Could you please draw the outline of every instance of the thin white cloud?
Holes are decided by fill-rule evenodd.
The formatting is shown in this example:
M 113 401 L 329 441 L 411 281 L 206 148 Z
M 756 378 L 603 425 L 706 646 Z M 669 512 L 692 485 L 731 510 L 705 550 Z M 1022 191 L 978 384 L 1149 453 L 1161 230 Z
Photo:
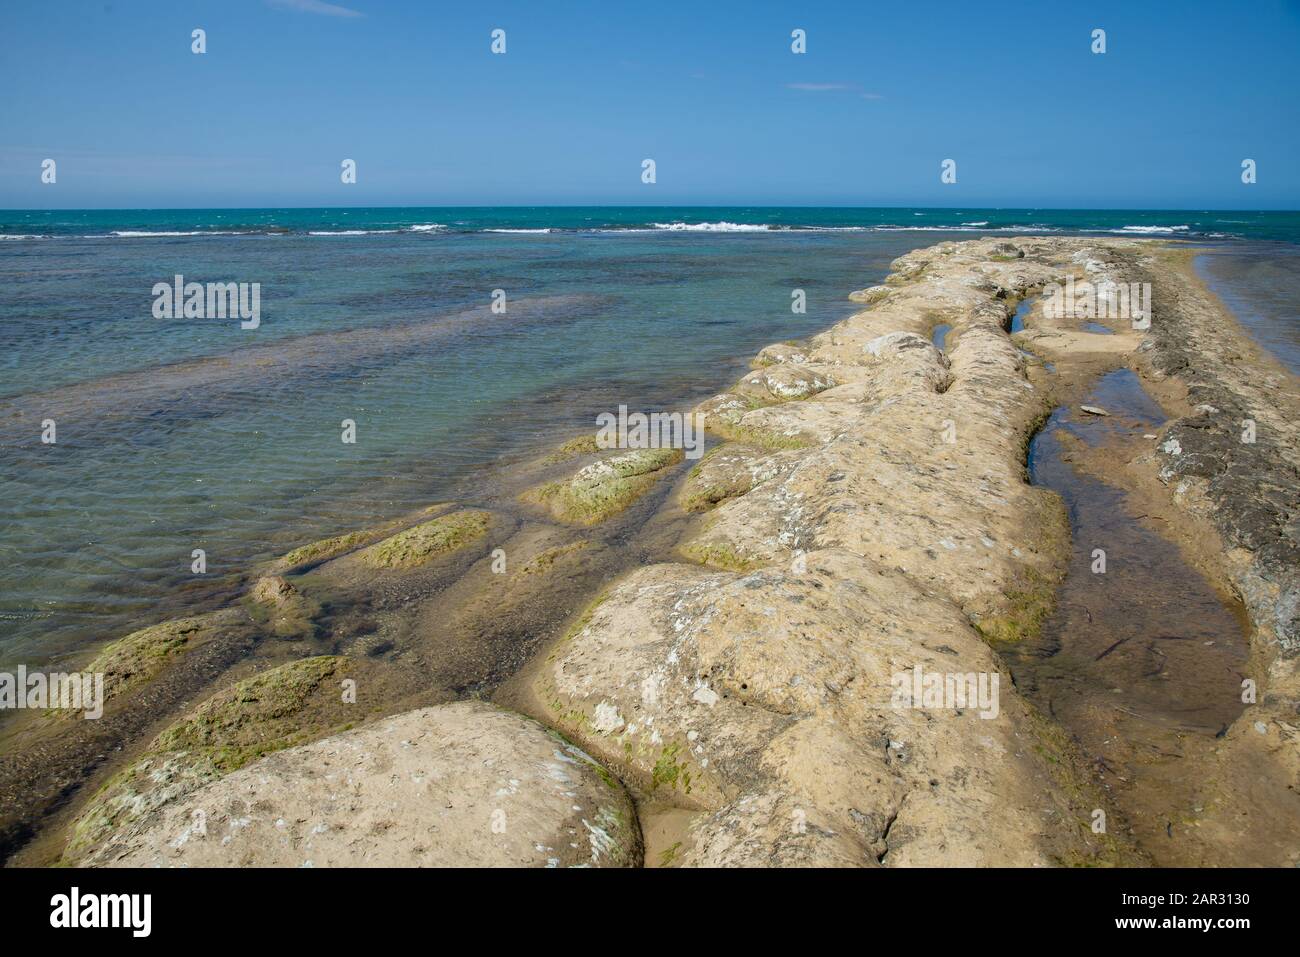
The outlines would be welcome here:
M 333 17 L 350 18 L 362 17 L 364 14 L 346 7 L 318 0 L 266 0 L 270 5 L 281 8 L 301 12 Z
M 881 94 L 863 91 L 861 85 L 845 83 L 811 83 L 802 82 L 785 84 L 787 89 L 803 92 L 817 93 L 828 92 L 850 92 L 858 94 L 861 98 L 869 100 L 877 100 L 885 98 Z

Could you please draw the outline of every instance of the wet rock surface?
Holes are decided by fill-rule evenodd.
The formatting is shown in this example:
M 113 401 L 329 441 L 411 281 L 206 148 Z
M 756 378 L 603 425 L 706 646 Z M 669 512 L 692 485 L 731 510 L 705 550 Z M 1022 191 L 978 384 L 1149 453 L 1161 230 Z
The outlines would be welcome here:
M 63 811 L 89 778 L 111 761 L 125 740 L 150 739 L 160 718 L 184 706 L 189 696 L 215 680 L 250 651 L 258 640 L 259 630 L 242 609 L 228 608 L 214 613 L 162 623 L 135 632 L 104 647 L 85 670 L 105 673 L 103 716 L 96 720 L 84 720 L 82 713 L 62 712 L 36 715 L 38 720 L 5 727 L 6 736 L 0 744 L 0 856 L 7 856 L 32 839 L 48 816 Z
M 1160 531 L 1167 518 L 1151 519 L 1148 509 L 1123 488 L 1115 461 L 1149 454 L 1153 441 L 1144 437 L 1161 427 L 1165 419 L 1131 370 L 1120 369 L 1102 376 L 1089 398 L 1111 410 L 1105 418 L 1088 414 L 1086 405 L 1062 404 L 1030 445 L 1031 477 L 1061 496 L 1070 513 L 1074 544 L 1067 573 L 1038 635 L 1003 651 L 1019 690 L 1077 739 L 1120 813 L 1110 812 L 1107 830 L 1131 834 L 1156 865 L 1173 866 L 1214 862 L 1198 849 L 1205 800 L 1198 792 L 1218 734 L 1242 716 L 1241 679 L 1247 669 L 1248 643 L 1242 608 L 1214 587 Z
M 435 518 L 401 532 L 363 550 L 357 557 L 361 562 L 373 568 L 411 568 L 458 549 L 482 536 L 488 528 L 491 514 L 481 510 L 463 510 Z

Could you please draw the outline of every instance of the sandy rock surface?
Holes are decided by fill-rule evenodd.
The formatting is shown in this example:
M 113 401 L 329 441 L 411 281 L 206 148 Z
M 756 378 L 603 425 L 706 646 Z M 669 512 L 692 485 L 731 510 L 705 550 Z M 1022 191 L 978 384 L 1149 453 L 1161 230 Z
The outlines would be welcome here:
M 107 863 L 113 866 L 624 866 L 640 864 L 640 841 L 631 804 L 622 788 L 580 751 L 529 719 L 479 702 L 464 702 L 413 711 L 301 747 L 278 752 L 168 804 Z
M 1006 330 L 1016 301 L 1048 283 L 1079 275 L 1086 240 L 946 243 L 901 257 L 888 285 L 858 298 L 871 306 L 798 347 L 770 346 L 756 360 L 763 370 L 701 406 L 713 431 L 745 444 L 719 451 L 697 471 L 691 503 L 721 502 L 681 551 L 706 566 L 666 564 L 640 569 L 616 583 L 540 670 L 534 688 L 551 721 L 655 797 L 698 812 L 678 862 L 687 865 L 1039 865 L 1123 860 L 1124 851 L 1086 827 L 1094 800 L 1072 768 L 1063 738 L 1020 700 L 986 640 L 1014 640 L 1038 625 L 1060 575 L 1069 526 L 1055 497 L 1025 482 L 1024 443 L 1049 408 Z M 918 668 L 930 674 L 998 677 L 997 707 L 895 707 L 895 679 Z M 928 335 L 938 322 L 952 326 L 949 352 L 937 350 Z M 771 386 L 777 382 L 826 384 L 788 396 Z

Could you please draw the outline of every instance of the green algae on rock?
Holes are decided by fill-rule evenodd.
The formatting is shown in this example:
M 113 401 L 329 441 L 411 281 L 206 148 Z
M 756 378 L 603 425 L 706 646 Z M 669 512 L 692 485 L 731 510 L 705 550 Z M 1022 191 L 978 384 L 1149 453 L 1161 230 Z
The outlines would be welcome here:
M 155 741 L 154 748 L 161 751 L 181 751 L 204 754 L 219 772 L 227 773 L 270 751 L 290 746 L 312 733 L 311 725 L 303 720 L 308 703 L 317 695 L 324 695 L 325 710 L 342 719 L 354 719 L 334 685 L 322 687 L 327 678 L 342 678 L 347 669 L 348 659 L 338 656 L 317 656 L 288 663 L 250 677 L 216 694 L 200 705 L 186 718 L 162 732 Z
M 1026 508 L 1026 518 L 1037 533 L 1036 540 L 1028 546 L 1033 556 L 1043 559 L 1041 566 L 1027 565 L 1013 570 L 997 596 L 976 596 L 963 607 L 975 628 L 988 641 L 997 645 L 1017 642 L 1037 636 L 1043 623 L 1055 607 L 1057 592 L 1064 575 L 1070 549 L 1070 524 L 1065 505 L 1055 493 L 1036 487 L 1029 491 L 1040 493 L 1029 499 Z
M 104 673 L 104 697 L 107 701 L 157 676 L 174 656 L 182 654 L 218 634 L 222 624 L 230 621 L 230 612 L 218 612 L 210 614 L 168 621 L 139 630 L 106 645 L 86 668 L 87 673 Z
M 579 436 L 564 443 L 543 459 L 544 464 L 556 464 L 584 454 L 594 454 L 602 450 L 596 441 L 596 435 L 592 433 Z
M 692 560 L 711 567 L 733 571 L 749 571 L 763 566 L 767 562 L 761 557 L 747 556 L 737 551 L 735 547 L 725 542 L 707 541 L 693 541 L 682 546 L 680 550 L 683 555 Z
M 683 459 L 682 449 L 639 449 L 622 452 L 601 459 L 581 469 L 566 481 L 548 483 L 524 493 L 525 500 L 547 505 L 555 519 L 582 525 L 594 525 L 620 513 L 643 495 L 665 474 L 665 470 Z
M 131 834 L 157 808 L 264 755 L 346 726 L 356 717 L 329 678 L 341 678 L 348 673 L 348 660 L 337 656 L 319 656 L 291 662 L 253 676 L 214 694 L 182 719 L 164 730 L 135 762 L 112 778 L 91 800 L 76 820 L 64 857 L 66 863 L 92 863 L 101 856 L 113 854 L 117 844 Z
M 346 533 L 313 542 L 290 551 L 273 563 L 273 568 L 282 571 L 297 570 L 297 566 L 322 563 L 372 543 L 390 533 L 412 518 L 408 517 L 387 522 L 379 526 Z M 450 503 L 442 502 L 428 506 L 420 512 L 420 516 L 431 516 L 444 512 L 452 507 Z
M 279 563 L 287 568 L 312 562 L 319 562 L 338 556 L 361 546 L 375 537 L 373 532 L 353 532 L 311 543 L 293 550 L 282 557 Z
M 363 563 L 374 568 L 413 568 L 458 549 L 484 535 L 490 523 L 490 513 L 482 510 L 462 510 L 422 523 L 366 548 L 358 556 Z
M 526 562 L 520 569 L 520 573 L 524 575 L 546 574 L 555 566 L 556 562 L 567 556 L 589 548 L 591 543 L 583 539 L 569 544 L 548 549 L 538 554 Z

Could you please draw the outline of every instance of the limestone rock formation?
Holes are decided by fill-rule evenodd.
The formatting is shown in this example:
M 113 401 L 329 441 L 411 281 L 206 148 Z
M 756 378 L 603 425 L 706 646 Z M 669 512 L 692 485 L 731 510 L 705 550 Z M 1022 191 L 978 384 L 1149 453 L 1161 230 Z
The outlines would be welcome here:
M 736 442 L 704 460 L 686 486 L 687 506 L 712 509 L 681 551 L 707 567 L 668 564 L 639 569 L 613 585 L 540 670 L 534 689 L 548 717 L 592 753 L 659 800 L 696 812 L 682 864 L 723 865 L 1033 865 L 1124 860 L 1125 850 L 1087 827 L 1094 799 L 1069 760 L 1065 740 L 1019 698 L 989 645 L 1031 633 L 1049 607 L 1069 539 L 1059 500 L 1026 482 L 1023 449 L 1050 404 L 1027 377 L 1025 360 L 1006 333 L 1013 303 L 1038 288 L 1081 272 L 1075 256 L 1086 240 L 947 243 L 899 258 L 888 285 L 858 298 L 872 305 L 799 347 L 767 347 L 739 386 L 699 406 L 711 431 Z M 996 705 L 900 706 L 895 693 L 911 673 L 997 681 Z M 937 322 L 959 333 L 949 354 L 939 352 L 926 337 Z M 782 395 L 774 382 L 820 384 Z
M 640 840 L 632 806 L 622 787 L 581 751 L 527 718 L 478 702 L 463 702 L 410 712 L 304 746 L 281 751 L 168 802 L 98 862 L 114 866 L 536 866 L 626 866 L 640 864 Z

